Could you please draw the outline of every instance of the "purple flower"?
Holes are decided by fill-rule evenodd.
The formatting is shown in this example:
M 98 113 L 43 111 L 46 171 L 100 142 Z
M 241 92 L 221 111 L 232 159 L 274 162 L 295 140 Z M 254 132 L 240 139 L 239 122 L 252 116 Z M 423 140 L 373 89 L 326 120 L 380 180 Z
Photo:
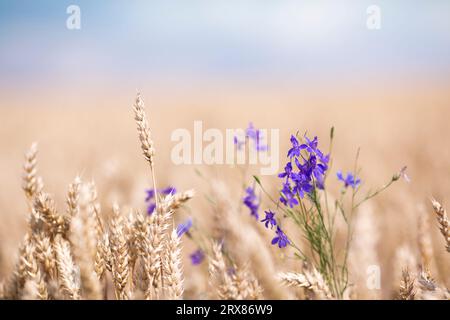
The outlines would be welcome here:
M 205 257 L 204 252 L 200 249 L 198 249 L 191 254 L 190 253 L 190 257 L 192 265 L 197 265 L 201 264 Z
M 285 171 L 279 174 L 278 177 L 281 178 L 285 178 L 285 176 L 287 181 L 291 176 L 292 170 L 292 163 L 290 162 L 288 162 L 285 167 Z
M 340 181 L 344 182 L 344 187 L 346 188 L 350 186 L 354 189 L 358 187 L 361 182 L 361 180 L 351 173 L 349 172 L 345 178 L 340 170 L 338 173 L 337 171 L 337 177 Z
M 292 180 L 295 184 L 292 190 L 294 194 L 292 196 L 298 195 L 301 198 L 303 198 L 305 194 L 311 193 L 313 189 L 313 185 L 311 183 L 311 177 L 301 173 L 297 174 L 295 174 L 292 179 Z
M 318 139 L 316 135 L 312 141 L 305 135 L 304 137 L 306 141 L 307 142 L 303 144 L 299 147 L 306 149 L 309 153 L 316 153 L 318 145 Z
M 300 145 L 297 139 L 294 135 L 291 135 L 291 136 L 290 140 L 292 144 L 292 148 L 289 150 L 287 156 L 290 158 L 297 157 L 301 156 L 300 155 L 301 150 L 305 148 L 304 145 Z
M 291 189 L 290 184 L 287 182 L 283 184 L 283 188 L 281 191 L 280 201 L 286 206 L 293 208 L 294 206 L 299 204 L 296 198 L 294 193 Z
M 268 211 L 264 211 L 266 215 L 266 217 L 262 220 L 260 221 L 265 223 L 265 226 L 267 229 L 270 223 L 270 227 L 272 230 L 272 227 L 277 225 L 277 223 L 275 219 L 274 218 L 275 213 L 270 210 Z
M 180 237 L 184 234 L 188 232 L 190 232 L 189 231 L 193 224 L 191 217 L 184 222 L 178 225 L 177 228 L 177 233 L 178 237 Z
M 278 244 L 279 249 L 280 248 L 283 248 L 287 246 L 290 242 L 286 235 L 284 233 L 280 228 L 281 227 L 277 226 L 276 235 L 272 240 L 271 244 L 274 245 Z
M 292 146 L 287 155 L 289 159 L 285 167 L 283 172 L 278 175 L 279 178 L 285 178 L 281 192 L 280 200 L 284 205 L 292 207 L 299 204 L 296 197 L 303 198 L 305 194 L 311 193 L 316 186 L 319 189 L 324 189 L 325 174 L 328 169 L 329 155 L 325 156 L 318 147 L 318 140 L 316 136 L 312 141 L 305 135 L 305 143 L 301 144 L 295 136 L 292 134 L 290 139 Z M 292 162 L 294 162 L 297 170 L 293 168 Z
M 256 218 L 257 219 L 259 219 L 258 208 L 259 210 L 259 201 L 255 193 L 255 192 L 254 188 L 250 187 L 249 186 L 246 190 L 246 195 L 243 199 L 243 202 L 245 206 L 247 206 L 250 210 L 250 214 Z

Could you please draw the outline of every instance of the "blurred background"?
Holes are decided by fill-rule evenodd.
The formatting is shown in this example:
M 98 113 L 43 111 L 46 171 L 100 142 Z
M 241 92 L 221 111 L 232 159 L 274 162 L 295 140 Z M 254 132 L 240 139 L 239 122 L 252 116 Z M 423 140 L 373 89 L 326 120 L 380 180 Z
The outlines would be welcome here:
M 450 2 L 443 0 L 427 1 L 398 0 L 382 1 L 198 1 L 15 1 L 1 0 L 0 5 L 0 197 L 1 235 L 4 256 L 13 255 L 24 230 L 27 207 L 21 188 L 21 165 L 25 151 L 34 140 L 39 142 L 39 169 L 48 191 L 54 194 L 62 209 L 68 184 L 77 173 L 85 180 L 95 179 L 106 204 L 114 199 L 129 205 L 144 207 L 144 188 L 148 186 L 150 177 L 146 163 L 141 156 L 131 109 L 137 89 L 142 92 L 148 111 L 157 151 L 156 167 L 160 185 L 176 185 L 179 189 L 204 188 L 191 166 L 174 166 L 170 160 L 170 133 L 177 128 L 193 129 L 193 120 L 202 120 L 205 128 L 244 128 L 250 120 L 263 129 L 279 128 L 281 137 L 280 164 L 288 147 L 288 136 L 297 130 L 319 136 L 325 150 L 328 146 L 328 133 L 331 126 L 336 127 L 335 169 L 351 170 L 357 147 L 361 147 L 362 178 L 366 189 L 380 185 L 406 164 L 412 182 L 398 184 L 375 201 L 375 210 L 384 241 L 379 243 L 380 259 L 387 264 L 391 263 L 396 247 L 406 242 L 416 244 L 417 216 L 421 214 L 432 216 L 428 199 L 433 195 L 445 204 L 450 204 L 449 108 L 450 104 Z M 440 235 L 435 231 L 433 241 L 438 268 L 442 275 L 449 267 Z M 71 4 L 80 8 L 80 29 L 69 29 L 66 24 L 72 14 L 66 11 Z M 372 4 L 380 9 L 380 29 L 370 29 L 366 23 L 373 13 L 367 11 Z M 221 166 L 200 168 L 209 175 L 224 179 L 231 168 Z M 202 214 L 208 214 L 200 196 L 192 205 Z M 266 183 L 277 186 L 277 177 L 266 177 Z M 243 183 L 236 177 L 234 183 Z

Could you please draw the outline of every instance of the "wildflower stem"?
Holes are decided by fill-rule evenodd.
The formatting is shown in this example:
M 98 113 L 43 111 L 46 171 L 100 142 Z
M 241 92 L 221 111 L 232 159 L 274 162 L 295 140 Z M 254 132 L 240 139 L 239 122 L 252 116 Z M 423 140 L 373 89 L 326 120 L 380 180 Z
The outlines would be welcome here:
M 379 189 L 373 192 L 368 194 L 361 200 L 354 205 L 352 206 L 352 210 L 356 209 L 357 208 L 363 203 L 368 200 L 376 196 L 385 190 L 393 184 L 396 181 L 393 177 L 389 182 Z

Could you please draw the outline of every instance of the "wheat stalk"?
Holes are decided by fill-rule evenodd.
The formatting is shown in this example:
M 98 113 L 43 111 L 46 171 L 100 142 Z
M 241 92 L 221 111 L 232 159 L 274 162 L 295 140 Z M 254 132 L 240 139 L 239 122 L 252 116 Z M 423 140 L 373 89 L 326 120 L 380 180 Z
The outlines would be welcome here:
M 90 254 L 91 252 L 88 243 L 88 239 L 86 236 L 86 226 L 82 218 L 79 215 L 72 218 L 71 227 L 70 240 L 72 244 L 74 259 L 78 266 L 80 271 L 81 285 L 83 293 L 87 299 L 92 299 L 96 300 L 101 298 L 102 293 L 101 289 L 101 285 L 98 278 L 95 273 L 94 269 L 93 258 Z
M 22 187 L 29 201 L 31 202 L 36 193 L 40 191 L 41 185 L 37 176 L 37 158 L 38 148 L 37 143 L 33 143 L 30 148 L 25 155 L 25 161 L 23 167 L 24 172 L 22 182 Z
M 179 208 L 185 203 L 191 199 L 195 196 L 195 191 L 192 189 L 184 192 L 175 194 L 171 199 L 170 197 L 170 201 L 169 205 L 168 205 L 171 210 L 175 210 Z
M 46 225 L 49 230 L 49 233 L 52 239 L 57 235 L 61 235 L 66 239 L 70 228 L 70 216 L 62 216 L 57 213 L 54 202 L 50 195 L 42 192 L 41 192 L 36 195 L 34 202 L 34 210 L 38 213 L 40 218 Z
M 304 273 L 288 272 L 284 272 L 278 273 L 278 277 L 286 286 L 302 287 L 312 291 L 319 299 L 334 299 L 329 288 L 322 276 L 314 267 L 310 270 L 304 270 Z
M 149 252 L 147 259 L 148 267 L 145 269 L 149 272 L 148 274 L 149 284 L 146 293 L 146 299 L 152 299 L 154 295 L 157 298 L 161 290 L 164 286 L 164 276 L 162 260 L 164 249 L 164 244 L 166 233 L 170 225 L 170 221 L 174 212 L 170 207 L 170 203 L 172 203 L 173 195 L 168 195 L 162 202 L 160 207 L 157 207 L 156 211 L 153 213 L 149 219 L 149 228 L 148 233 L 150 241 L 148 245 L 147 253 Z M 152 290 L 154 294 L 153 296 Z
M 402 278 L 400 286 L 399 294 L 399 298 L 402 300 L 414 300 L 415 294 L 415 292 L 414 279 L 412 278 L 408 269 L 404 269 L 402 273 Z
M 110 241 L 111 241 L 112 271 L 113 278 L 115 289 L 116 299 L 125 300 L 129 299 L 130 295 L 128 291 L 127 286 L 130 274 L 129 267 L 129 250 L 124 231 L 124 223 L 118 206 L 116 203 L 113 207 L 113 217 L 110 229 L 111 235 Z
M 183 283 L 182 265 L 181 258 L 181 242 L 176 229 L 174 229 L 171 234 L 169 240 L 165 249 L 165 257 L 164 274 L 166 281 L 167 291 L 169 299 L 178 300 L 182 298 L 184 290 Z
M 133 108 L 135 116 L 135 121 L 137 125 L 137 129 L 144 157 L 148 162 L 150 166 L 152 176 L 153 186 L 155 194 L 156 207 L 158 207 L 159 201 L 157 189 L 156 177 L 154 168 L 155 168 L 154 162 L 155 150 L 153 141 L 151 137 L 151 133 L 147 118 L 145 111 L 145 104 L 139 92 L 137 94 Z
M 56 255 L 56 264 L 57 266 L 60 286 L 63 291 L 68 298 L 74 300 L 80 299 L 80 285 L 79 272 L 74 263 L 72 256 L 69 242 L 58 235 L 54 240 L 54 248 Z
M 439 202 L 434 199 L 431 200 L 431 201 L 439 226 L 440 231 L 443 236 L 446 243 L 446 246 L 447 252 L 450 252 L 450 233 L 449 222 L 446 211 Z
M 238 296 L 238 291 L 230 275 L 225 262 L 222 252 L 222 247 L 219 243 L 215 242 L 212 245 L 212 253 L 209 259 L 208 269 L 209 269 L 210 284 L 213 286 L 216 285 L 217 287 L 217 295 L 222 299 L 236 300 Z
M 263 289 L 261 287 L 258 281 L 250 271 L 248 265 L 243 266 L 245 267 L 240 268 L 236 266 L 233 267 L 234 272 L 232 278 L 237 289 L 238 293 L 237 299 L 249 299 L 254 300 L 262 298 Z
M 431 270 L 433 258 L 433 252 L 432 241 L 430 236 L 430 232 L 429 221 L 426 215 L 420 214 L 418 221 L 418 245 L 421 258 L 422 264 L 426 270 Z
M 36 237 L 36 253 L 35 251 L 37 261 L 41 264 L 44 271 L 45 276 L 52 279 L 56 277 L 56 267 L 55 258 L 50 237 L 43 232 L 39 232 Z

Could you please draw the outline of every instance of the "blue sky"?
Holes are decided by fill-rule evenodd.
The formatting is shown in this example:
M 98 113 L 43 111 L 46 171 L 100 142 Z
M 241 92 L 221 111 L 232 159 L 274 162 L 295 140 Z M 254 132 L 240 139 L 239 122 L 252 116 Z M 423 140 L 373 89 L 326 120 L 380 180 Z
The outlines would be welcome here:
M 125 76 L 143 80 L 151 80 L 168 74 L 191 78 L 248 79 L 265 77 L 274 79 L 283 78 L 306 79 L 312 77 L 324 77 L 403 74 L 409 72 L 447 76 L 450 70 L 450 1 L 442 0 L 425 1 L 403 0 L 375 1 L 331 1 L 235 0 L 123 1 L 106 0 L 62 1 L 1 0 L 0 8 L 0 83 L 27 83 L 60 81 L 65 78 L 80 79 L 87 77 L 97 79 L 120 79 Z M 375 3 L 381 8 L 381 30 L 368 30 L 366 26 L 366 8 Z M 81 7 L 81 30 L 71 31 L 66 28 L 67 8 L 71 3 Z

